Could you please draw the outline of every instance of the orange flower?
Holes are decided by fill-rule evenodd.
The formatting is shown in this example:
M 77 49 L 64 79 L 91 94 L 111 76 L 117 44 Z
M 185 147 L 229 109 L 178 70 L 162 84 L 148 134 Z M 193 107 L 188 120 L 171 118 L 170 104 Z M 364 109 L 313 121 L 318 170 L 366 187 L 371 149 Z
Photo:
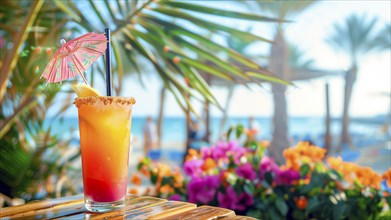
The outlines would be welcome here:
M 142 181 L 140 177 L 137 173 L 134 173 L 130 179 L 130 182 L 138 186 L 141 185 Z
M 183 177 L 181 172 L 179 168 L 176 168 L 172 175 L 174 179 L 174 185 L 172 185 L 176 188 L 181 188 L 183 185 Z
M 260 143 L 261 146 L 266 148 L 269 147 L 270 143 L 270 141 L 264 140 L 263 139 Z
M 247 129 L 245 132 L 247 136 L 254 137 L 258 132 L 258 130 L 256 129 Z
M 169 185 L 165 185 L 161 187 L 160 186 L 159 191 L 161 193 L 173 193 L 174 191 L 174 189 Z
M 217 165 L 215 161 L 211 158 L 207 158 L 204 162 L 204 163 L 201 167 L 201 168 L 203 171 L 207 171 L 207 170 L 215 168 Z
M 327 160 L 326 160 L 330 167 L 337 170 L 338 168 L 339 170 L 339 168 L 343 162 L 341 157 L 328 157 Z
M 308 199 L 307 201 L 306 197 L 302 196 L 300 198 L 296 198 L 295 200 L 296 206 L 300 209 L 304 210 L 307 207 L 308 203 Z
M 145 176 L 150 177 L 150 173 L 147 166 L 142 166 L 141 170 L 139 171 Z
M 391 187 L 391 168 L 390 168 L 383 174 L 382 178 L 386 180 L 386 183 L 388 187 Z
M 35 53 L 40 53 L 41 51 L 41 47 L 36 47 L 35 49 Z
M 49 56 L 52 54 L 52 49 L 51 48 L 47 48 L 46 51 Z
M 186 156 L 185 161 L 191 160 L 192 159 L 196 159 L 199 155 L 197 150 L 189 148 L 191 149 L 188 150 L 188 154 Z
M 286 149 L 283 151 L 283 155 L 285 158 L 287 167 L 295 170 L 298 171 L 303 164 L 308 164 L 313 170 L 317 163 L 321 162 L 325 155 L 326 151 L 326 150 L 316 146 L 314 146 L 307 142 L 299 142 L 296 147 Z
M 184 80 L 187 85 L 191 84 L 190 83 L 190 79 L 188 77 L 184 77 Z
M 341 158 L 340 157 L 336 158 L 330 157 L 326 159 L 330 167 L 338 172 L 342 175 L 344 180 L 352 184 L 357 183 L 367 187 L 372 187 L 378 189 L 380 188 L 381 176 L 371 169 L 372 168 L 366 167 L 361 167 L 354 163 L 348 162 L 343 162 Z
M 188 154 L 192 156 L 198 156 L 198 151 L 194 149 L 190 148 L 188 151 Z
M 138 189 L 136 188 L 130 188 L 128 191 L 128 193 L 133 194 L 138 194 Z
M 181 61 L 180 57 L 176 56 L 173 58 L 173 62 L 176 64 L 177 64 Z
M 166 53 L 170 51 L 170 46 L 169 48 L 166 44 L 163 48 L 163 51 Z
M 225 187 L 227 187 L 229 184 L 227 181 L 229 174 L 229 172 L 225 171 L 224 172 L 220 177 L 220 180 Z
M 171 174 L 171 170 L 169 166 L 165 164 L 160 163 L 156 166 L 158 166 L 158 175 L 161 177 L 170 176 Z

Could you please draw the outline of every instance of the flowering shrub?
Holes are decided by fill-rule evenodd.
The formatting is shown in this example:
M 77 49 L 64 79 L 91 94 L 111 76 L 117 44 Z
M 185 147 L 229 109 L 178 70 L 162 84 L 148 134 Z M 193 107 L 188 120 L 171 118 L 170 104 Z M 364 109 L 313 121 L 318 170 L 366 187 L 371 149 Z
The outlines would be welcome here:
M 279 165 L 271 158 L 265 155 L 267 144 L 258 143 L 247 139 L 243 147 L 235 141 L 220 142 L 214 146 L 207 148 L 202 148 L 200 152 L 190 149 L 183 167 L 184 177 L 179 169 L 172 170 L 166 165 L 159 163 L 152 163 L 148 158 L 144 158 L 138 165 L 138 170 L 145 176 L 149 178 L 154 187 L 146 190 L 145 194 L 168 198 L 172 200 L 180 200 L 200 204 L 207 204 L 235 210 L 239 214 L 243 214 L 263 219 L 374 219 L 386 214 L 389 218 L 389 205 L 391 201 L 391 168 L 382 176 L 374 172 L 371 168 L 358 166 L 357 164 L 345 162 L 338 158 L 331 157 L 325 158 L 326 150 L 303 142 L 294 147 L 286 149 L 283 153 L 286 160 L 284 164 Z M 132 183 L 140 184 L 139 178 L 132 177 Z M 241 131 L 236 129 L 237 137 L 241 136 Z M 384 214 L 385 209 L 388 213 Z

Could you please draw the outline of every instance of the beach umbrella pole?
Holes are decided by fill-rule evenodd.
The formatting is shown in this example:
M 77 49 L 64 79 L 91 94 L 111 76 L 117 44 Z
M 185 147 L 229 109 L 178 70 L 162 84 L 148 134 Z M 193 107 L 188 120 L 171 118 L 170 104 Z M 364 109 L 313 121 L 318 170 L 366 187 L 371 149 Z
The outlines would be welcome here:
M 110 30 L 109 28 L 105 28 L 105 33 L 107 40 L 106 57 L 106 90 L 107 96 L 111 96 L 111 70 L 110 53 Z

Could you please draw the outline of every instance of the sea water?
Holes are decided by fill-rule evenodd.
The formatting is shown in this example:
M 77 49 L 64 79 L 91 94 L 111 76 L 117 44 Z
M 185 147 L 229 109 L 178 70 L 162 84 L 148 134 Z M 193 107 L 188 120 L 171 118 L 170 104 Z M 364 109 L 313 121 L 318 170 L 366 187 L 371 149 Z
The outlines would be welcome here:
M 289 136 L 293 141 L 306 140 L 314 141 L 317 145 L 322 145 L 323 137 L 325 130 L 325 120 L 321 117 L 290 117 L 288 123 Z M 166 117 L 163 119 L 162 132 L 162 140 L 172 142 L 185 142 L 186 138 L 186 120 L 182 117 Z M 66 138 L 71 137 L 78 137 L 78 121 L 77 117 L 64 117 L 66 118 L 52 120 L 51 118 L 45 120 L 45 127 L 52 126 L 51 130 L 52 134 L 58 135 Z M 222 133 L 227 131 L 230 126 L 241 124 L 247 128 L 249 124 L 249 119 L 245 117 L 230 117 L 222 128 L 221 124 L 222 118 L 215 117 L 211 119 L 211 140 L 214 142 L 220 138 Z M 377 123 L 368 123 L 368 121 L 353 120 L 350 127 L 350 131 L 353 136 L 377 136 L 381 131 L 381 120 L 378 120 Z M 264 117 L 259 117 L 254 120 L 259 124 L 260 130 L 258 138 L 261 139 L 271 140 L 272 134 L 272 118 Z M 141 140 L 143 139 L 143 129 L 146 118 L 144 117 L 132 117 L 132 137 Z M 332 135 L 338 136 L 341 128 L 340 120 L 334 119 L 331 123 L 331 131 Z

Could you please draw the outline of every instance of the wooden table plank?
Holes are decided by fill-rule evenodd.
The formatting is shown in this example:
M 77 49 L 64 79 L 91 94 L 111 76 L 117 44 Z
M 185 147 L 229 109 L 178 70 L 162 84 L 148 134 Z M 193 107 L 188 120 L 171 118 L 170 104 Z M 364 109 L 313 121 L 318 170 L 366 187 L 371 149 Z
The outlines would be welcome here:
M 191 203 L 171 201 L 164 201 L 166 202 L 153 204 L 148 206 L 134 209 L 122 209 L 102 214 L 95 215 L 90 219 L 161 219 L 166 217 L 172 215 L 192 209 L 196 208 L 196 205 Z
M 231 210 L 223 208 L 216 207 L 205 205 L 204 205 L 197 208 L 168 217 L 173 220 L 186 220 L 201 219 L 210 220 L 215 219 L 228 217 L 235 216 L 235 212 Z
M 69 204 L 82 203 L 84 202 L 83 197 L 84 199 L 83 195 L 77 195 L 73 196 L 65 197 L 54 199 L 46 200 L 31 202 L 23 205 L 10 207 L 3 208 L 0 213 L 0 217 L 2 218 L 6 216 L 11 216 L 20 213 L 32 211 L 49 208 L 57 205 L 64 204 Z
M 49 219 L 58 218 L 64 216 L 69 216 L 73 214 L 79 214 L 83 212 L 87 212 L 84 206 L 84 199 L 83 195 L 79 195 L 75 196 L 65 197 L 59 198 L 29 203 L 20 206 L 8 207 L 1 211 L 0 218 L 19 219 Z M 127 195 L 125 204 L 132 203 L 131 199 L 139 198 L 139 196 L 135 195 Z
M 254 220 L 254 218 L 243 216 L 235 216 L 235 212 L 231 210 L 217 207 L 205 206 L 198 207 L 194 204 L 185 202 L 169 201 L 160 198 L 152 197 L 142 197 L 135 195 L 127 195 L 126 199 L 125 206 L 119 209 L 104 213 L 97 213 L 89 212 L 84 206 L 84 202 L 83 195 L 66 197 L 29 203 L 24 205 L 4 208 L 0 210 L 0 219 L 75 219 L 166 219 L 189 220 L 193 219 L 202 220 L 222 219 L 223 220 L 237 220 L 241 219 L 248 220 Z

